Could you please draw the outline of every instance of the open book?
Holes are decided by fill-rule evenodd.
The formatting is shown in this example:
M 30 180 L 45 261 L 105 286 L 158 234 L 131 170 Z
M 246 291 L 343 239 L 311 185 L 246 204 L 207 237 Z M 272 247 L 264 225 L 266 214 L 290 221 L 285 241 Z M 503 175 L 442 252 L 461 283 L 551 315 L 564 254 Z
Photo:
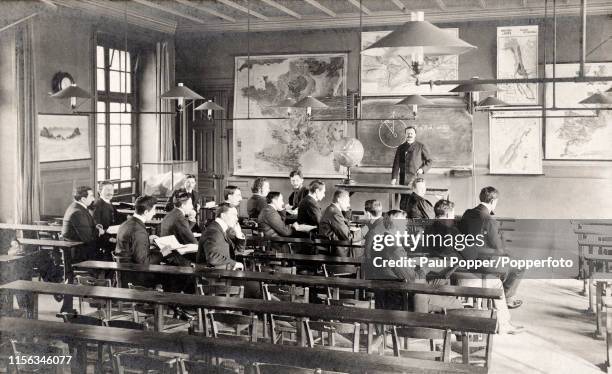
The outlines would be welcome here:
M 107 234 L 112 235 L 116 235 L 118 232 L 118 228 L 119 230 L 120 225 L 112 225 L 114 226 L 109 226 L 106 231 Z
M 189 253 L 197 253 L 198 249 L 198 244 L 185 244 L 187 245 L 180 244 L 174 235 L 167 236 L 161 237 L 154 239 L 155 244 L 159 247 L 164 257 L 168 255 L 172 250 L 176 250 L 178 252 L 182 255 Z

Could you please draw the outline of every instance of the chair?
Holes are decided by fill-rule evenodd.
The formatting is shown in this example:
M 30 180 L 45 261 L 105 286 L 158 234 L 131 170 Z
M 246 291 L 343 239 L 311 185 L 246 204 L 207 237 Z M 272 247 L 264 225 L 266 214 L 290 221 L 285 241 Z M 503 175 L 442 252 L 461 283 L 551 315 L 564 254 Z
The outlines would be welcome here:
M 358 272 L 358 268 L 353 265 L 336 265 L 322 264 L 322 270 L 325 277 L 357 278 Z M 358 297 L 358 290 L 343 290 L 336 288 L 326 287 L 327 295 L 319 294 L 316 296 L 325 301 L 332 298 L 339 299 L 348 299 Z
M 79 313 L 83 316 L 83 302 L 88 303 L 90 307 L 97 309 L 97 311 L 89 315 L 104 319 L 104 318 L 111 319 L 111 302 L 108 300 L 83 297 L 78 297 L 79 309 Z M 111 287 L 111 279 L 99 279 L 86 275 L 75 275 L 75 284 L 86 286 L 94 286 Z
M 306 331 L 308 346 L 313 348 L 317 345 L 336 350 L 359 352 L 360 323 L 355 323 L 351 324 L 347 323 L 323 321 L 309 321 L 304 321 Z M 345 341 L 351 345 L 351 347 L 347 348 L 337 345 L 337 340 Z M 352 335 L 352 341 L 347 339 L 342 335 Z M 315 331 L 319 333 L 319 337 L 315 339 L 313 333 Z
M 207 316 L 210 322 L 212 330 L 212 334 L 214 338 L 224 338 L 244 340 L 255 342 L 257 341 L 257 316 L 247 316 L 238 314 L 223 312 L 209 312 Z
M 130 353 L 117 353 L 113 355 L 113 364 L 116 369 L 118 374 L 131 373 L 147 373 L 150 371 L 154 371 L 161 374 L 165 374 L 180 373 L 180 359 L 177 357 L 169 357 L 153 356 Z
M 461 348 L 451 346 L 453 351 L 459 351 L 462 356 L 462 363 L 467 364 L 482 364 L 486 369 L 490 366 L 492 343 L 492 334 L 484 334 L 461 332 L 460 338 Z M 496 318 L 496 314 L 495 310 L 483 310 L 467 308 L 465 309 L 451 309 L 446 311 L 447 315 L 467 317 L 490 318 Z
M 225 297 L 232 297 L 243 298 L 244 294 L 244 286 L 232 286 L 221 284 L 208 285 L 196 284 L 196 291 L 198 295 L 216 296 Z M 209 336 L 209 328 L 206 320 L 204 317 L 209 311 L 201 308 L 197 308 L 197 317 L 198 331 L 204 332 L 206 336 Z
M 103 319 L 92 316 L 75 314 L 63 312 L 56 315 L 58 317 L 62 319 L 65 323 L 80 324 L 94 326 L 103 326 L 104 324 Z M 87 360 L 90 362 L 94 362 L 96 367 L 97 372 L 101 372 L 102 368 L 103 358 L 103 344 L 87 344 L 87 349 L 88 355 Z M 70 352 L 72 352 L 74 347 L 70 343 L 68 344 Z M 96 357 L 90 357 L 89 353 L 93 353 L 95 349 Z
M 393 353 L 395 357 L 406 357 L 447 362 L 450 361 L 451 343 L 451 338 L 452 334 L 450 330 L 443 330 L 427 328 L 401 327 L 393 326 L 392 331 Z M 408 342 L 411 339 L 424 339 L 429 340 L 429 350 L 419 350 L 409 349 L 412 344 Z M 442 340 L 442 351 L 436 351 L 435 340 Z M 402 337 L 405 342 L 402 347 Z
M 182 359 L 180 362 L 180 374 L 201 374 L 205 373 L 216 374 L 229 374 L 240 373 L 239 368 L 235 367 L 231 367 L 220 365 L 212 365 L 211 363 L 204 361 L 190 360 Z
M 344 373 L 337 372 L 327 371 L 319 369 L 314 369 L 291 366 L 273 364 L 259 363 L 254 363 L 255 374 L 342 374 Z
M 65 356 L 66 354 L 60 347 L 49 345 L 48 343 L 20 342 L 10 338 L 11 352 L 14 361 L 17 357 L 26 356 L 44 356 L 48 357 L 59 356 Z M 64 371 L 64 364 L 55 365 L 28 364 L 27 362 L 22 364 L 17 364 L 8 366 L 15 369 L 18 374 L 26 373 L 47 374 L 62 374 Z M 6 371 L 9 373 L 12 371 Z
M 289 341 L 293 343 L 298 343 L 295 339 L 298 333 L 299 325 L 298 319 L 293 317 L 269 314 L 271 315 L 264 315 L 264 328 L 269 325 L 269 330 L 271 342 L 275 344 L 279 343 L 283 344 L 285 341 L 285 334 L 289 334 Z M 271 285 L 262 283 L 262 294 L 265 301 L 281 301 L 301 303 L 309 303 L 309 291 L 308 287 L 283 286 Z
M 143 314 L 146 316 L 144 321 L 150 325 L 154 325 L 154 315 L 155 311 L 154 307 L 148 304 L 132 302 L 131 305 L 134 322 L 139 322 L 140 318 L 139 314 Z M 184 327 L 190 328 L 190 321 L 185 321 L 170 317 L 164 314 L 163 319 L 163 331 L 168 331 Z M 128 283 L 128 288 L 132 290 L 143 291 L 156 291 L 163 292 L 163 289 L 159 288 L 151 288 L 135 285 L 131 283 Z
M 345 299 L 327 299 L 327 304 L 331 305 L 349 307 L 365 309 L 375 309 L 375 302 L 373 299 L 367 300 Z M 365 342 L 364 346 L 368 352 L 372 352 L 375 345 L 380 346 L 384 339 L 378 338 L 373 341 L 369 341 L 369 336 L 368 332 L 369 326 L 366 324 L 360 324 L 360 333 L 362 337 L 365 337 L 365 340 L 361 343 Z M 387 337 L 383 332 L 382 337 Z

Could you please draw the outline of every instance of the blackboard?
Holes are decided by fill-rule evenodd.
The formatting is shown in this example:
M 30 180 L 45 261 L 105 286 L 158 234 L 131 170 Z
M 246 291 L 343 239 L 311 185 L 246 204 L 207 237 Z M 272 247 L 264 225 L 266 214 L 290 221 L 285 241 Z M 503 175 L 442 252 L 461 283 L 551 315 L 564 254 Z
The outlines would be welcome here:
M 458 107 L 431 107 L 419 107 L 417 119 L 390 120 L 394 118 L 412 118 L 411 108 L 393 105 L 400 99 L 375 98 L 377 99 L 365 99 L 362 104 L 361 120 L 357 127 L 357 137 L 364 146 L 364 156 L 361 163 L 362 167 L 391 167 L 393 162 L 396 148 L 390 148 L 384 144 L 383 140 L 392 146 L 400 144 L 404 139 L 406 126 L 414 126 L 417 130 L 417 140 L 425 144 L 429 149 L 434 161 L 432 167 L 447 168 L 461 168 L 472 167 L 472 118 L 464 108 Z M 391 135 L 392 131 L 399 137 L 395 138 Z M 382 119 L 388 119 L 384 125 Z

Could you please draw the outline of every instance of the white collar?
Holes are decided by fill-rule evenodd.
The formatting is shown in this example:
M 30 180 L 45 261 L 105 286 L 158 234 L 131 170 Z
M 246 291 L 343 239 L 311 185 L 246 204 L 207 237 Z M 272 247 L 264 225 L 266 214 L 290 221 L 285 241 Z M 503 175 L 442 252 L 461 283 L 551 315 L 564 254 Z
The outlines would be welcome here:
M 176 208 L 179 209 L 181 211 L 183 215 L 186 215 L 185 211 L 181 208 L 179 207 Z
M 82 206 L 83 208 L 88 209 L 88 208 L 85 204 L 80 201 L 76 201 L 76 203 Z
M 216 221 L 221 227 L 224 233 L 225 232 L 227 231 L 229 227 L 225 221 L 224 221 L 219 217 L 215 219 L 215 223 Z
M 146 222 L 146 220 L 144 216 L 143 215 L 133 214 L 133 218 L 134 217 L 138 219 L 144 223 Z
M 110 204 L 112 204 L 110 199 L 107 199 L 101 196 L 100 195 L 100 199 L 101 199 L 107 203 Z

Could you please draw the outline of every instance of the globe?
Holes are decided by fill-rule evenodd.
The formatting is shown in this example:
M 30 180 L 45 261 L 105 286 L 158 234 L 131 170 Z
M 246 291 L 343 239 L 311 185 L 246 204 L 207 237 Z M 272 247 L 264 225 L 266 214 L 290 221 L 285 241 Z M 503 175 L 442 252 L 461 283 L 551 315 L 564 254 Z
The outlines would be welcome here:
M 348 168 L 353 167 L 359 165 L 364 155 L 364 149 L 362 143 L 358 140 L 354 138 L 344 138 L 344 142 L 339 147 L 334 150 L 334 156 L 336 160 L 340 165 Z

